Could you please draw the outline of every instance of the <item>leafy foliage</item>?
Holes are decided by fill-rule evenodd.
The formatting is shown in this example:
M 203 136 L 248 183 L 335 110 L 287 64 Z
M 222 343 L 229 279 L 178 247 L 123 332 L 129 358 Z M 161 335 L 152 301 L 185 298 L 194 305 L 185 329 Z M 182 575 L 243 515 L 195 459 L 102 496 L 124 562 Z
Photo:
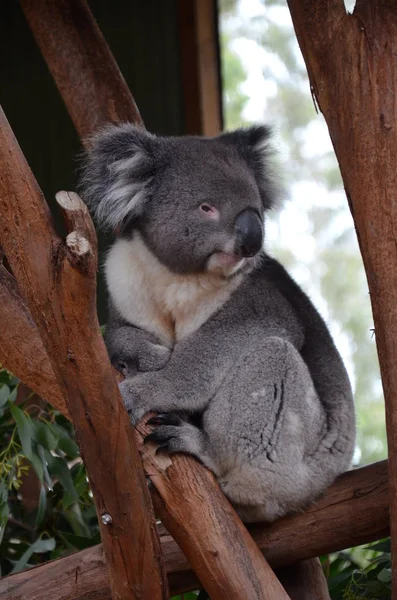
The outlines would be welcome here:
M 19 386 L 18 380 L 5 370 L 0 370 L 0 479 L 0 564 L 2 576 L 100 542 L 100 538 L 95 509 L 84 466 L 81 461 L 72 426 L 60 413 Z
M 328 584 L 332 600 L 355 600 L 361 598 L 367 598 L 372 600 L 379 599 L 386 600 L 391 597 L 391 559 L 390 540 L 389 538 L 365 547 L 339 553 L 330 559 L 324 558 L 325 570 L 328 576 Z

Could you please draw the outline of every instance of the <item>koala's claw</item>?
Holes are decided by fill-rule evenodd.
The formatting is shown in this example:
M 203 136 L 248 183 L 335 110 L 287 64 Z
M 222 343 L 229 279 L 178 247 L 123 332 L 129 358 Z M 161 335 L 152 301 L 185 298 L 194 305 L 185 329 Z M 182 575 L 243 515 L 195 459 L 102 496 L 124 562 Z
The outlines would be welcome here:
M 178 426 L 178 425 L 182 424 L 182 420 L 177 413 L 163 413 L 153 416 L 148 420 L 146 424 L 155 426 L 168 425 Z

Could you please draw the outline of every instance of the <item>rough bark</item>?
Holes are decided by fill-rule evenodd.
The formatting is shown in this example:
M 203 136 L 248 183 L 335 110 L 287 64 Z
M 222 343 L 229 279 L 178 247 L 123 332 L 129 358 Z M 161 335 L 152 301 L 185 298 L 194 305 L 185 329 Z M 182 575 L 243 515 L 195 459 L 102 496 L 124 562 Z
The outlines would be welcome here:
M 141 118 L 137 107 L 114 58 L 104 38 L 91 13 L 85 0 L 19 0 L 40 49 L 53 75 L 58 88 L 64 100 L 77 131 L 83 139 L 98 127 L 107 122 L 129 121 L 141 124 Z
M 272 567 L 277 568 L 303 560 L 307 569 L 306 560 L 321 555 L 370 542 L 388 535 L 389 519 L 387 493 L 387 462 L 383 461 L 345 474 L 338 479 L 328 491 L 324 498 L 306 512 L 282 519 L 270 525 L 256 525 L 250 528 L 250 533 Z M 109 600 L 109 582 L 102 547 L 99 545 L 0 580 L 0 594 L 10 600 L 54 600 L 54 588 L 58 590 L 58 597 L 70 600 Z M 159 525 L 162 548 L 171 594 L 183 593 L 195 589 L 200 585 L 186 558 L 170 535 Z M 311 593 L 312 587 L 306 586 L 305 593 Z M 321 584 L 321 580 L 314 576 L 316 585 Z M 292 572 L 298 575 L 296 567 L 292 566 Z M 280 576 L 288 578 L 288 571 Z M 301 579 L 296 577 L 295 586 Z M 301 570 L 300 576 L 306 576 Z M 320 594 L 316 600 L 322 599 Z
M 397 104 L 395 100 L 397 81 L 397 4 L 389 0 L 359 0 L 352 15 L 346 13 L 342 0 L 327 2 L 323 0 L 289 0 L 289 5 L 299 43 L 307 66 L 312 92 L 326 120 L 339 164 L 356 229 L 368 281 L 386 406 L 386 418 L 389 453 L 389 478 L 393 567 L 393 598 L 397 599 L 397 328 L 397 205 L 395 199 L 397 184 Z
M 10 371 L 44 399 L 49 401 L 68 417 L 69 415 L 64 397 L 56 381 L 55 375 L 37 328 L 32 318 L 25 302 L 19 293 L 17 283 L 11 274 L 0 264 L 0 361 Z
M 91 488 L 94 495 L 108 568 L 113 599 L 166 599 L 168 594 L 153 511 L 133 431 L 122 402 L 99 329 L 96 312 L 96 234 L 86 207 L 75 194 L 63 194 L 58 200 L 64 215 L 68 234 L 65 242 L 56 235 L 45 201 L 4 116 L 0 112 L 0 244 L 5 253 L 22 294 L 36 323 L 59 387 L 64 396 L 78 436 L 80 449 L 89 474 Z M 110 515 L 111 523 L 106 525 L 102 520 L 102 515 Z

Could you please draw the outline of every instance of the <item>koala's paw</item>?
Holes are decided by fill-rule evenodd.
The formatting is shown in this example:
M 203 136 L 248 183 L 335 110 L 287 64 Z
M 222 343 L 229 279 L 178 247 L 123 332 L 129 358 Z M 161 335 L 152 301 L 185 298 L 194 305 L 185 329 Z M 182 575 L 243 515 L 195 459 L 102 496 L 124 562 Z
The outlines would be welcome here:
M 157 415 L 148 420 L 147 424 L 158 426 L 144 439 L 145 443 L 152 442 L 159 444 L 155 454 L 162 452 L 173 453 L 187 453 L 199 457 L 202 444 L 202 432 L 196 427 L 185 421 L 176 413 L 166 413 Z
M 133 385 L 130 380 L 126 380 L 119 384 L 119 388 L 122 396 L 123 402 L 126 408 L 129 415 L 131 421 L 133 425 L 136 425 L 138 422 L 150 409 L 139 397 L 134 391 Z

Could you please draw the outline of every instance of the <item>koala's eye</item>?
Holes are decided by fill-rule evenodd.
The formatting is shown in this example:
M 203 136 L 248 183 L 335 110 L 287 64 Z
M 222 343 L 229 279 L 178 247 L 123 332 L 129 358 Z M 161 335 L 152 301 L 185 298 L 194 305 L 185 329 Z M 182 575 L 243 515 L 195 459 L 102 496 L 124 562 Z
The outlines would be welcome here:
M 205 213 L 205 215 L 211 218 L 216 218 L 218 217 L 218 213 L 217 209 L 209 205 L 209 204 L 204 203 L 200 205 L 200 211 L 204 213 Z

